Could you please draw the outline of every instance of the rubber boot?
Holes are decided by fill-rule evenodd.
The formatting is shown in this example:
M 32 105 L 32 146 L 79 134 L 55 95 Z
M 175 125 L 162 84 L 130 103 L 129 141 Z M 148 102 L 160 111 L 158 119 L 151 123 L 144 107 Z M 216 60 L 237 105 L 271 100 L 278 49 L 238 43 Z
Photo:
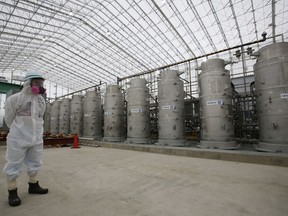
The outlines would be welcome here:
M 9 202 L 9 205 L 13 207 L 19 206 L 21 203 L 21 201 L 19 197 L 18 198 L 17 189 L 18 188 L 12 190 L 8 190 L 9 194 L 8 198 Z
M 29 188 L 28 190 L 29 194 L 46 194 L 48 193 L 48 189 L 45 189 L 40 186 L 38 181 L 35 183 L 30 183 L 29 181 Z

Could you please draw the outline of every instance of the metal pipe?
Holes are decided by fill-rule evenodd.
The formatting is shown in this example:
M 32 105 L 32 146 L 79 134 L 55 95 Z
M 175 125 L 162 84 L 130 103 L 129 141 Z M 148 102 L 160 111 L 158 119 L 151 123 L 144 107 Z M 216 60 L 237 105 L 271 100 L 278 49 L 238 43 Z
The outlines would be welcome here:
M 275 36 L 275 26 L 276 28 L 275 21 L 275 16 L 276 18 L 275 13 L 275 0 L 272 0 L 272 31 L 273 43 L 277 42 L 276 41 Z
M 191 70 L 191 62 L 188 62 L 188 66 L 189 76 L 189 84 L 191 96 L 192 99 L 192 79 L 191 75 L 192 77 Z
M 244 49 L 242 46 L 241 48 L 242 56 L 241 54 L 242 58 L 242 62 L 243 74 L 244 88 L 245 95 L 247 93 L 246 86 L 246 68 L 244 56 Z
M 101 81 L 100 84 L 85 88 L 86 89 L 83 89 L 70 93 L 63 95 L 59 97 L 55 97 L 55 100 L 65 97 L 71 95 L 73 95 L 80 92 L 85 91 L 92 88 L 96 88 L 96 87 L 101 85 Z
M 188 62 L 213 55 L 223 52 L 242 47 L 251 45 L 257 43 L 264 42 L 266 39 L 267 32 L 263 32 L 262 35 L 263 38 L 260 40 L 255 41 L 247 43 L 242 45 L 238 45 L 230 48 L 228 48 L 214 52 L 196 57 L 185 60 L 175 63 L 169 64 L 165 66 L 163 66 L 145 71 L 140 73 L 138 73 L 128 76 L 121 78 L 117 78 L 117 82 L 119 82 L 126 79 L 136 77 L 138 76 L 147 74 L 155 71 L 160 70 L 174 66 L 180 64 Z
M 283 41 L 284 43 L 284 35 L 282 34 L 277 34 L 277 35 L 269 37 L 266 37 L 266 40 L 269 39 L 273 38 L 273 41 L 277 39 L 275 38 L 281 36 L 282 43 Z

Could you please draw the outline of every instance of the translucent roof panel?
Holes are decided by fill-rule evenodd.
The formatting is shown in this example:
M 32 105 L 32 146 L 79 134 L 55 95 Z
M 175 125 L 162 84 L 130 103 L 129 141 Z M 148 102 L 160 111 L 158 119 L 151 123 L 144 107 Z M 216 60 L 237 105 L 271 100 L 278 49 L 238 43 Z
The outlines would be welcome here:
M 0 7 L 0 74 L 9 80 L 13 80 L 13 76 L 22 76 L 28 71 L 38 71 L 43 73 L 47 80 L 75 91 L 102 83 L 116 83 L 118 78 L 124 77 L 172 64 L 232 47 L 261 39 L 261 35 L 265 30 L 268 38 L 273 37 L 273 17 L 275 21 L 275 35 L 277 35 L 277 41 L 287 40 L 288 34 L 288 1 L 282 0 L 274 1 L 268 0 L 167 0 L 128 0 L 124 1 L 104 0 L 25 0 L 18 1 L 7 0 L 1 0 Z M 228 51 L 224 57 L 228 59 L 234 58 L 233 51 Z M 275 2 L 275 13 L 272 12 L 272 2 Z M 262 44 L 258 44 L 258 48 L 272 41 Z

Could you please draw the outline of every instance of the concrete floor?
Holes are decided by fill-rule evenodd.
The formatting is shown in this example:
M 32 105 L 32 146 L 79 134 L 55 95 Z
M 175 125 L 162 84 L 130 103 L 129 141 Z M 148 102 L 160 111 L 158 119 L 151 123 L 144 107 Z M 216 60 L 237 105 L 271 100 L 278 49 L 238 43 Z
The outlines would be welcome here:
M 98 147 L 87 147 L 83 146 L 79 149 L 63 148 L 45 148 L 43 158 L 43 165 L 39 177 L 41 185 L 49 188 L 49 195 L 28 195 L 27 190 L 27 179 L 25 171 L 18 180 L 19 195 L 22 200 L 21 206 L 12 208 L 8 205 L 5 177 L 1 172 L 0 191 L 0 216 L 26 216 L 37 215 L 46 216 L 51 215 L 88 216 L 92 215 L 107 216 L 185 216 L 238 216 L 242 215 L 249 216 L 288 216 L 288 168 L 284 167 L 256 164 L 167 155 L 126 150 Z M 5 163 L 5 146 L 0 146 L 0 164 L 1 170 Z

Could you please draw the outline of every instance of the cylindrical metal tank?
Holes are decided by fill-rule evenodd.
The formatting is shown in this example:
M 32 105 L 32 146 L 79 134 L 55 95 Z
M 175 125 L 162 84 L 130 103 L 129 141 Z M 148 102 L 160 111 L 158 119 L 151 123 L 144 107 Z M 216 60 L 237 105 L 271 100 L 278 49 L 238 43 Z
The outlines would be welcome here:
M 70 134 L 78 134 L 78 136 L 82 136 L 83 134 L 83 104 L 82 95 L 73 95 L 70 104 L 71 102 L 70 119 Z
M 257 112 L 259 116 L 259 129 L 260 141 L 256 148 L 258 150 L 272 152 L 288 152 L 288 78 L 288 42 L 278 42 L 280 43 L 275 43 L 262 48 L 258 52 L 257 61 L 254 66 L 256 102 Z
M 102 138 L 102 114 L 101 101 L 101 97 L 100 92 L 94 91 L 88 91 L 86 94 L 85 98 L 83 100 L 84 123 L 83 132 L 83 137 L 91 138 L 99 140 Z
M 128 100 L 127 109 L 127 143 L 149 143 L 150 135 L 150 109 L 149 105 L 150 103 L 149 90 L 146 86 L 147 81 L 142 78 L 136 78 L 131 80 L 130 84 L 130 88 L 128 89 L 127 96 L 127 102 Z
M 59 123 L 60 107 L 60 103 L 62 102 L 58 101 L 54 101 L 51 105 L 50 123 L 50 133 L 53 135 L 55 135 L 59 133 Z
M 184 146 L 186 142 L 185 130 L 184 113 L 184 91 L 183 82 L 184 81 L 180 80 L 180 75 L 179 71 L 173 70 L 167 70 L 160 73 L 161 78 L 158 84 L 158 103 L 159 113 L 158 126 L 159 134 L 158 145 L 179 146 Z
M 124 97 L 120 90 L 120 87 L 117 85 L 109 85 L 106 89 L 104 107 L 104 134 L 103 141 L 120 142 L 124 140 Z
M 66 135 L 70 133 L 70 111 L 71 107 L 70 103 L 71 99 L 69 98 L 64 98 L 61 102 L 60 107 L 59 124 L 59 134 L 66 134 Z
M 223 59 L 210 59 L 205 62 L 202 62 L 201 67 L 202 72 L 200 74 L 198 79 L 199 83 L 200 114 L 201 126 L 201 138 L 200 145 L 197 146 L 201 148 L 226 149 L 235 149 L 239 147 L 235 141 L 232 108 L 232 89 L 230 77 L 230 72 L 225 69 L 225 63 Z
M 52 104 L 48 103 L 47 102 L 44 116 L 44 133 L 50 133 L 50 127 L 51 111 L 51 105 Z

